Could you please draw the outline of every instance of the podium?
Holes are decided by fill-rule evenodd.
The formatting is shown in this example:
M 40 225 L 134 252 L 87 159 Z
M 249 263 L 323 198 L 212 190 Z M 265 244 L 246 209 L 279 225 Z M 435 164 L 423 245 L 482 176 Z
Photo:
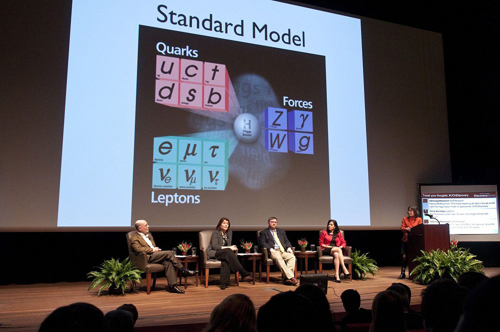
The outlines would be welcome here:
M 420 263 L 412 261 L 417 257 L 421 255 L 421 250 L 428 252 L 429 251 L 439 249 L 445 251 L 449 249 L 450 243 L 449 224 L 445 223 L 446 224 L 421 224 L 413 228 L 408 234 L 408 253 L 409 273 Z M 413 279 L 411 275 L 409 279 Z

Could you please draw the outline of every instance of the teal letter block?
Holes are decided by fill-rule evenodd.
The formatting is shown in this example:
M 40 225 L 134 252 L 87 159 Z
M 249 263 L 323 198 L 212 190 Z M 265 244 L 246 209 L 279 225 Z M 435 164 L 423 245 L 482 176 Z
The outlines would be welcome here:
M 165 137 L 154 137 L 154 149 L 153 160 L 154 162 L 169 163 L 177 163 L 178 157 L 178 137 L 167 136 Z
M 153 163 L 153 188 L 162 189 L 177 189 L 177 164 L 171 164 Z
M 182 189 L 201 190 L 202 174 L 202 167 L 195 165 L 183 165 L 179 164 L 178 167 L 178 189 Z
M 228 156 L 228 145 L 227 141 L 223 140 L 203 140 L 203 165 L 215 165 L 224 166 L 227 164 Z
M 228 174 L 227 171 L 227 167 L 213 166 L 203 166 L 203 190 L 225 190 L 227 182 L 227 178 Z
M 179 139 L 179 149 L 178 160 L 179 164 L 197 164 L 201 165 L 202 161 L 202 140 L 183 137 Z

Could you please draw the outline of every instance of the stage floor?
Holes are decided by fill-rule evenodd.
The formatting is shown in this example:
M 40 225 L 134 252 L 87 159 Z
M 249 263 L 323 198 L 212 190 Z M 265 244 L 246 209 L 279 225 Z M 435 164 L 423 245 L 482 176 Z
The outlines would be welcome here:
M 218 286 L 218 274 L 210 277 L 210 283 L 208 288 L 194 285 L 194 278 L 188 278 L 188 287 L 185 294 L 172 294 L 165 291 L 166 281 L 163 277 L 158 279 L 156 289 L 148 296 L 145 291 L 145 287 L 132 293 L 128 292 L 122 296 L 109 295 L 105 292 L 98 298 L 96 290 L 88 291 L 89 282 L 0 286 L 0 329 L 14 329 L 22 331 L 37 331 L 42 321 L 56 308 L 76 302 L 85 302 L 94 304 L 105 313 L 115 309 L 120 305 L 126 303 L 133 303 L 139 311 L 139 317 L 136 326 L 154 326 L 189 323 L 198 323 L 207 322 L 212 309 L 226 297 L 231 294 L 243 293 L 249 296 L 253 301 L 257 310 L 273 296 L 279 292 L 292 290 L 296 287 L 286 286 L 280 283 L 276 279 L 268 284 L 258 282 L 254 285 L 249 282 L 240 283 L 240 287 L 232 286 L 221 292 Z M 406 279 L 401 281 L 397 279 L 399 272 L 399 267 L 383 267 L 375 277 L 370 276 L 365 280 L 342 281 L 340 284 L 330 281 L 327 297 L 329 301 L 333 312 L 344 312 L 340 298 L 340 294 L 347 289 L 355 289 L 360 293 L 362 301 L 361 306 L 369 309 L 375 295 L 395 282 L 402 282 L 408 285 L 412 291 L 411 304 L 421 304 L 420 293 L 424 286 L 413 283 Z M 500 274 L 500 268 L 485 268 L 485 274 L 491 277 Z M 273 272 L 270 276 L 278 278 L 279 272 Z M 331 274 L 331 269 L 323 272 Z

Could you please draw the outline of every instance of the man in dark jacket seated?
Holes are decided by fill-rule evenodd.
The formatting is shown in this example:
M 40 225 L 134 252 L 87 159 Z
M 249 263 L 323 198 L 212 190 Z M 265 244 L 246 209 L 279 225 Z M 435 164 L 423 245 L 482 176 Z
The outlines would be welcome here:
M 274 262 L 285 276 L 283 283 L 287 285 L 297 285 L 298 283 L 294 276 L 296 260 L 292 248 L 292 246 L 287 237 L 285 231 L 277 228 L 278 222 L 276 217 L 270 217 L 268 220 L 268 228 L 260 232 L 259 244 L 261 248 L 266 248 Z

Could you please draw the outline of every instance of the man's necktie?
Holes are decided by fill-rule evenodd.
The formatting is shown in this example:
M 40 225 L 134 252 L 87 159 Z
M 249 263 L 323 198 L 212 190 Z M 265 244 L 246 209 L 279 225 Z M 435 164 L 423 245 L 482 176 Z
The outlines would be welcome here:
M 276 230 L 272 230 L 273 236 L 280 249 L 281 254 L 282 253 L 286 251 L 285 250 L 281 243 L 277 234 Z

